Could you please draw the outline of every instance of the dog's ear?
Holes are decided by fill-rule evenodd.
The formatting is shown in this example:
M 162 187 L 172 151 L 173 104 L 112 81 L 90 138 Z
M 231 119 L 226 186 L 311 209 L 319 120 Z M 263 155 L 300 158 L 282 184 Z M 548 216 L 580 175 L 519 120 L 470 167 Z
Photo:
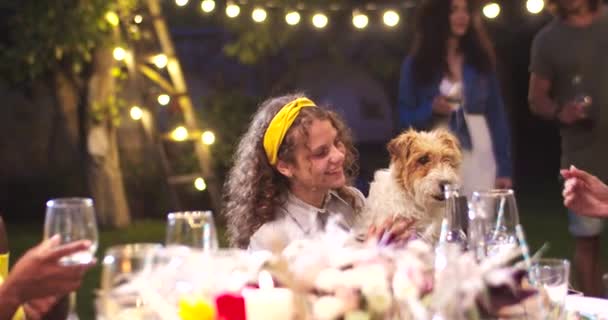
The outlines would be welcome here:
M 387 149 L 392 160 L 393 159 L 398 158 L 402 155 L 406 155 L 404 156 L 408 158 L 410 146 L 415 139 L 418 133 L 414 129 L 409 129 L 391 140 L 387 145 Z
M 460 145 L 459 140 L 456 138 L 457 137 L 447 130 L 442 128 L 436 130 L 436 134 L 439 139 L 443 145 L 447 147 L 460 153 L 461 146 Z

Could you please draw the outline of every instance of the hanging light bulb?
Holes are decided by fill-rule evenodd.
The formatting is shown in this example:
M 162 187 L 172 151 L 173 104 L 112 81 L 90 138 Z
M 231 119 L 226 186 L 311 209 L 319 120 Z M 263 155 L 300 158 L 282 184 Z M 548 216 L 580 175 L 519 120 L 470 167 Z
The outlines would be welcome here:
M 258 23 L 260 23 L 266 20 L 267 16 L 267 11 L 262 8 L 261 8 L 258 7 L 253 10 L 251 15 L 253 20 Z
M 112 11 L 108 11 L 104 16 L 106 20 L 111 25 L 115 27 L 119 25 L 120 21 L 119 17 L 116 13 Z
M 237 5 L 231 2 L 230 1 L 227 5 L 225 10 L 226 14 L 229 18 L 233 18 L 237 17 L 240 13 L 240 7 Z
M 138 106 L 132 106 L 130 110 L 130 116 L 133 120 L 137 120 L 135 121 L 142 119 L 143 115 L 143 110 Z
M 171 138 L 176 141 L 184 141 L 188 138 L 189 134 L 187 129 L 183 126 L 179 126 L 173 130 L 171 134 Z
M 201 139 L 204 145 L 212 145 L 215 141 L 215 136 L 213 132 L 211 131 L 204 131 L 202 134 Z
M 126 50 L 121 47 L 116 47 L 113 51 L 113 58 L 118 61 L 121 61 L 125 59 L 126 55 L 127 55 Z
M 384 12 L 383 17 L 383 21 L 386 26 L 390 27 L 394 27 L 398 24 L 400 20 L 400 16 L 399 15 L 396 11 L 392 10 L 388 10 Z
M 325 14 L 321 13 L 317 13 L 313 15 L 312 19 L 312 23 L 316 28 L 321 29 L 326 27 L 328 23 L 328 18 Z
M 285 19 L 286 23 L 293 26 L 298 24 L 300 22 L 301 18 L 299 12 L 295 11 L 291 11 L 286 14 Z
M 526 5 L 527 11 L 533 14 L 537 14 L 541 12 L 543 10 L 544 6 L 544 1 L 542 0 L 527 0 Z
M 203 12 L 208 13 L 212 12 L 215 8 L 216 5 L 214 0 L 203 0 L 201 3 L 201 8 Z
M 368 16 L 356 10 L 353 14 L 352 22 L 354 26 L 358 29 L 362 29 L 366 28 L 369 22 L 369 20 Z
M 483 7 L 482 11 L 485 17 L 489 19 L 493 19 L 497 17 L 500 13 L 501 9 L 499 4 L 492 2 L 487 4 Z
M 206 183 L 202 177 L 199 177 L 195 179 L 194 184 L 195 188 L 199 191 L 203 191 L 206 190 Z
M 157 99 L 158 103 L 163 106 L 165 106 L 170 103 L 171 97 L 169 95 L 165 94 L 162 94 L 157 97 Z
M 156 67 L 160 69 L 161 69 L 167 66 L 168 60 L 167 56 L 164 54 L 158 54 L 153 57 L 153 62 Z
M 175 0 L 176 5 L 182 7 L 188 4 L 189 0 Z
M 139 23 L 143 22 L 143 16 L 139 14 L 138 14 L 134 16 L 133 21 L 137 24 L 141 24 Z

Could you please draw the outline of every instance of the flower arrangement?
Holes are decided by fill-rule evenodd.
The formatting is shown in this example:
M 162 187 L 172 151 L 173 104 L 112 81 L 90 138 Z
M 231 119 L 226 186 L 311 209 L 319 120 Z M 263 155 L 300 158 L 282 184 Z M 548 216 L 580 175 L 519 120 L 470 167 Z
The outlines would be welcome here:
M 522 255 L 516 248 L 478 263 L 472 253 L 462 252 L 459 247 L 447 244 L 438 250 L 420 240 L 410 241 L 404 248 L 382 247 L 370 244 L 349 245 L 329 235 L 324 237 L 293 242 L 279 253 L 234 251 L 209 253 L 192 250 L 164 253 L 168 260 L 154 264 L 132 280 L 114 289 L 108 299 L 125 300 L 120 292 L 137 292 L 143 304 L 127 308 L 130 319 L 193 320 L 214 320 L 302 319 L 321 320 L 339 319 L 352 320 L 399 319 L 433 320 L 448 319 L 477 319 L 496 314 L 503 306 L 516 304 L 533 294 L 534 290 L 522 289 L 522 279 L 525 274 L 524 265 L 513 263 Z M 139 310 L 139 316 L 134 315 L 132 308 Z

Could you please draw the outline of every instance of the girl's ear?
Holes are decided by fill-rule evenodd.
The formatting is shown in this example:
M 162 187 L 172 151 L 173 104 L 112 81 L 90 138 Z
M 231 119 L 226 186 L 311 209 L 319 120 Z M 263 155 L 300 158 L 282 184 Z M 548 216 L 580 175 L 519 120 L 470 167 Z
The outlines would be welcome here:
M 293 173 L 290 165 L 286 162 L 282 160 L 278 160 L 276 165 L 277 171 L 287 178 L 291 178 L 293 175 Z

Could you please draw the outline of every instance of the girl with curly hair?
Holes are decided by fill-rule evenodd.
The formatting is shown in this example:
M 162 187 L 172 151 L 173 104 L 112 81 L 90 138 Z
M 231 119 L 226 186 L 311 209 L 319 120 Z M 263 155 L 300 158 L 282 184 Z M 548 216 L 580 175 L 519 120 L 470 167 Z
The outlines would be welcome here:
M 229 174 L 225 187 L 225 202 L 224 213 L 228 220 L 228 229 L 231 245 L 242 248 L 261 249 L 272 249 L 277 238 L 284 244 L 323 232 L 327 217 L 337 215 L 347 228 L 352 227 L 364 203 L 363 194 L 350 185 L 358 170 L 356 163 L 357 153 L 353 146 L 350 132 L 337 114 L 316 104 L 301 94 L 291 94 L 268 99 L 262 103 L 237 147 L 234 165 Z

